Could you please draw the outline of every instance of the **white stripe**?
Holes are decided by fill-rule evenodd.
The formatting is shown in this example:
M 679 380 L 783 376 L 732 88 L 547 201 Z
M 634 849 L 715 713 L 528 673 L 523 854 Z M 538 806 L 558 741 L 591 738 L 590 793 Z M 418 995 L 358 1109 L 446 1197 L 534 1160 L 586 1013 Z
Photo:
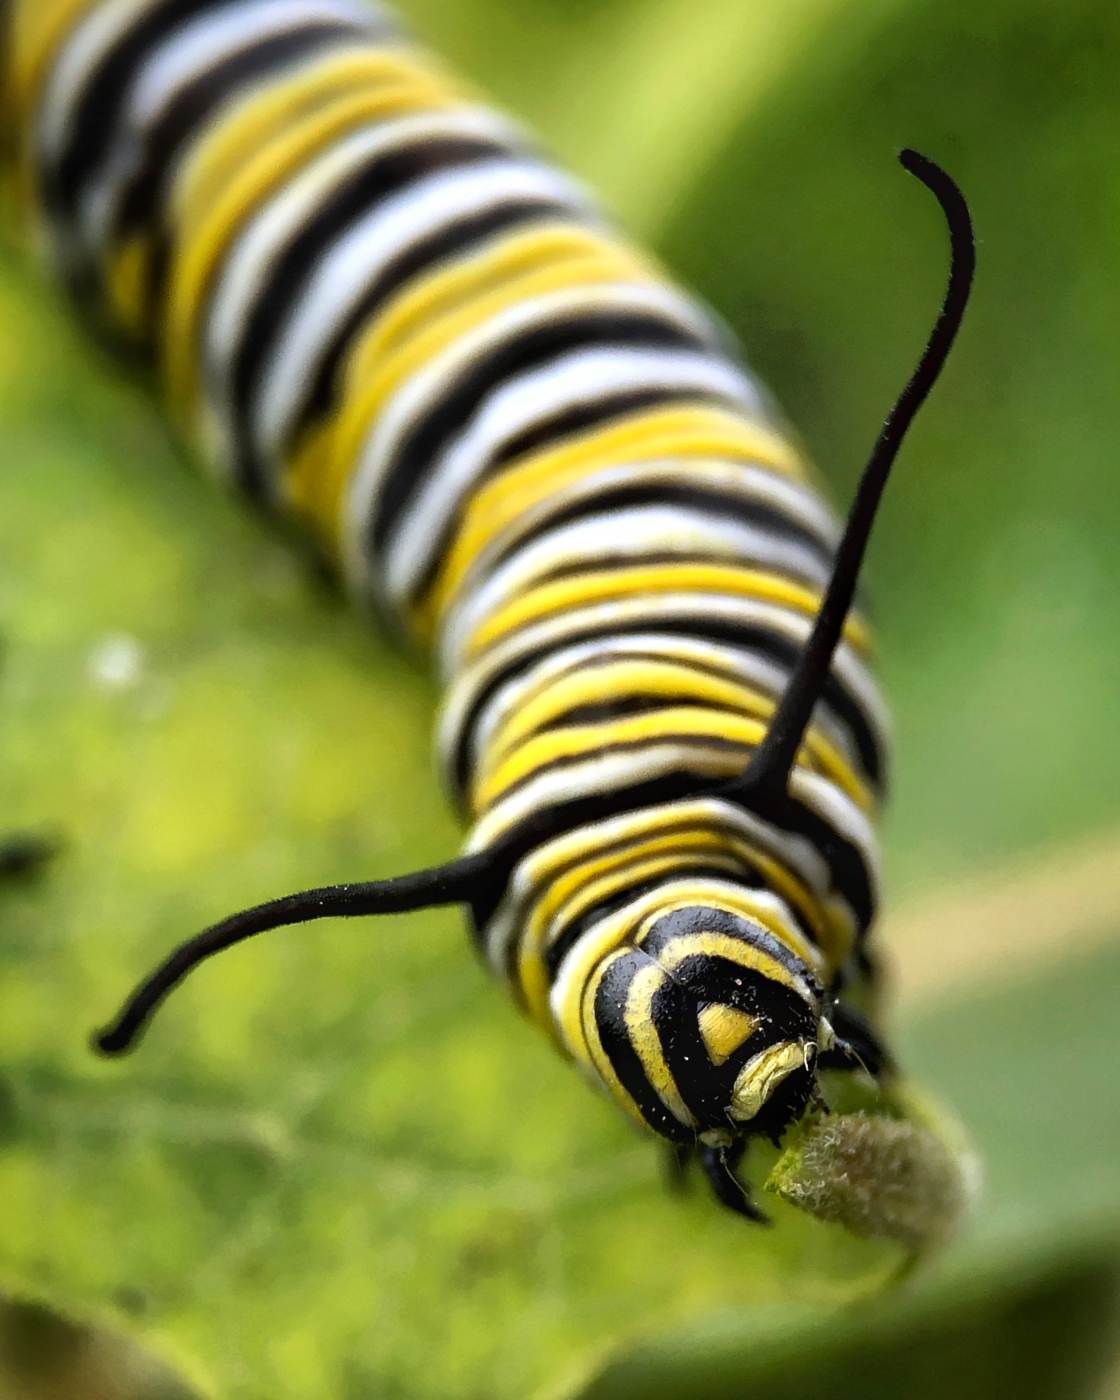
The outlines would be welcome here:
M 524 198 L 550 199 L 590 214 L 590 201 L 580 186 L 537 162 L 505 158 L 477 159 L 473 164 L 420 178 L 400 194 L 374 208 L 355 223 L 323 254 L 278 334 L 262 376 L 262 390 L 254 411 L 253 430 L 260 450 L 273 464 L 303 406 L 317 366 L 335 335 L 367 288 L 399 257 L 413 245 L 471 214 Z
M 804 838 L 779 830 L 735 805 L 712 799 L 699 799 L 648 807 L 580 827 L 540 846 L 516 866 L 506 891 L 485 930 L 487 957 L 496 973 L 503 976 L 512 946 L 527 926 L 531 904 L 548 891 L 555 870 L 575 861 L 581 863 L 593 861 L 607 848 L 630 841 L 634 842 L 663 833 L 668 823 L 681 829 L 681 837 L 711 831 L 720 839 L 738 839 L 759 847 L 789 869 L 812 892 L 822 899 L 830 893 L 831 873 L 816 848 Z M 772 901 L 796 929 L 798 925 L 785 902 L 772 893 L 750 886 L 752 898 Z M 472 838 L 469 849 L 477 848 Z
M 488 844 L 535 812 L 585 796 L 598 795 L 683 772 L 696 775 L 697 781 L 733 777 L 737 767 L 745 767 L 746 745 L 743 758 L 700 735 L 692 741 L 650 739 L 635 747 L 616 753 L 592 751 L 575 762 L 539 771 L 506 797 L 502 797 L 478 821 L 471 833 L 471 848 Z
M 58 158 L 70 136 L 74 110 L 81 100 L 87 83 L 102 59 L 146 10 L 153 8 L 154 0 L 109 0 L 92 8 L 61 46 L 44 87 L 37 123 L 38 160 L 48 167 Z
M 840 788 L 822 776 L 800 768 L 794 768 L 790 775 L 789 788 L 791 796 L 808 807 L 847 842 L 856 847 L 868 869 L 873 903 L 877 903 L 881 878 L 879 849 L 875 833 L 868 818 Z

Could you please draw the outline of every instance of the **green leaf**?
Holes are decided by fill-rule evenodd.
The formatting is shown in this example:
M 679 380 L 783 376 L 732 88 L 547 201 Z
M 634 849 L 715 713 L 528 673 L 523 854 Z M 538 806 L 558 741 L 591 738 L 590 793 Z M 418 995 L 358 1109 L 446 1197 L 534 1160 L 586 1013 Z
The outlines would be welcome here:
M 1101 1372 L 1114 1357 L 1120 1297 L 1120 1270 L 1113 1245 L 1086 1237 L 1074 1241 L 1050 1239 L 988 1260 L 965 1274 L 957 1271 L 926 1292 L 823 1319 L 805 1313 L 779 1320 L 772 1315 L 750 1320 L 727 1313 L 713 1317 L 690 1332 L 654 1339 L 609 1365 L 581 1391 L 580 1400 L 683 1400 L 700 1394 L 709 1400 L 815 1400 L 822 1395 L 858 1395 L 864 1400 L 943 1400 L 986 1400 L 1011 1393 L 1037 1400 L 1067 1400 L 1097 1394 Z

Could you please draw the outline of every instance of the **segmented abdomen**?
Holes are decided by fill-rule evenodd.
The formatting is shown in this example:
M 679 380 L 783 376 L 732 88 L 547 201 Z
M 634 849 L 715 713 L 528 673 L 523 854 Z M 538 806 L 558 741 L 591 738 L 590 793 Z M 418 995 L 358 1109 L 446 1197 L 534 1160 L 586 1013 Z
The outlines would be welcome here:
M 678 907 L 746 910 L 827 985 L 874 914 L 876 852 L 871 820 L 883 777 L 885 716 L 866 664 L 866 628 L 853 618 L 792 782 L 793 818 L 783 831 L 728 803 L 694 798 L 698 781 L 739 773 L 760 737 L 817 607 L 837 532 L 775 412 L 714 320 L 609 227 L 582 186 L 554 170 L 522 131 L 478 102 L 381 14 L 351 0 L 14 0 L 7 86 L 19 125 L 22 181 L 58 268 L 105 324 L 158 359 L 168 400 L 219 476 L 315 532 L 360 599 L 377 602 L 437 655 L 448 690 L 440 738 L 447 774 L 478 847 L 551 810 L 557 837 L 525 858 L 500 904 L 478 912 L 480 940 L 523 1003 L 578 1056 L 589 1058 L 587 1002 L 610 975 L 610 952 L 641 947 Z

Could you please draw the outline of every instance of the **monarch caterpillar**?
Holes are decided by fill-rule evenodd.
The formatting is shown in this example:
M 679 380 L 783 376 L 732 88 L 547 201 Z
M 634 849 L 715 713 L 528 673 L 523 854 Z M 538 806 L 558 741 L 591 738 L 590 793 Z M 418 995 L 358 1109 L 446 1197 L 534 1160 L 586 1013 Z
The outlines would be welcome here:
M 411 875 L 300 892 L 232 915 L 182 945 L 140 985 L 94 1043 L 110 1056 L 129 1050 L 166 994 L 202 960 L 261 931 L 323 917 L 385 914 L 447 904 L 465 905 L 481 952 L 524 1010 L 627 1114 L 682 1153 L 696 1152 L 717 1199 L 742 1215 L 763 1220 L 738 1172 L 751 1138 L 778 1136 L 823 1096 L 818 1076 L 828 1068 L 890 1073 L 890 1057 L 855 1000 L 874 972 L 865 946 L 877 903 L 876 811 L 885 778 L 888 720 L 868 667 L 869 631 L 850 605 L 879 498 L 905 433 L 942 367 L 965 310 L 975 258 L 965 199 L 943 170 L 911 150 L 901 162 L 936 195 L 949 224 L 953 263 L 945 302 L 921 361 L 881 430 L 842 533 L 818 495 L 778 413 L 715 320 L 612 229 L 583 187 L 553 169 L 519 128 L 479 103 L 382 13 L 351 0 L 14 0 L 8 15 L 6 91 L 15 120 L 17 175 L 59 276 L 104 329 L 158 365 L 172 411 L 221 479 L 314 535 L 358 596 L 435 654 L 448 689 L 439 732 L 442 768 L 470 831 L 464 856 Z

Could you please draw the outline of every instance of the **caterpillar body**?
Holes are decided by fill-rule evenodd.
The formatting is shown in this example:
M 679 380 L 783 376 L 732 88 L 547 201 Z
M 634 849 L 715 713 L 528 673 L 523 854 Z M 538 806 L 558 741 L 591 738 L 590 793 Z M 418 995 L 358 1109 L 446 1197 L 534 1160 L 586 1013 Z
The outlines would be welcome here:
M 903 160 L 940 198 L 954 234 L 954 281 L 928 352 L 879 441 L 842 538 L 781 418 L 717 321 L 615 232 L 582 185 L 555 170 L 517 125 L 483 105 L 380 11 L 353 0 L 16 0 L 9 5 L 5 89 L 14 125 L 17 177 L 52 265 L 92 317 L 157 366 L 170 409 L 217 475 L 266 508 L 301 522 L 337 564 L 351 591 L 435 655 L 446 690 L 438 740 L 443 770 L 470 831 L 464 857 L 418 875 L 305 892 L 232 916 L 181 947 L 134 994 L 97 1043 L 110 1054 L 128 1047 L 165 993 L 205 956 L 263 929 L 331 914 L 373 914 L 448 902 L 466 905 L 481 952 L 527 1014 L 636 1121 L 684 1151 L 697 1148 L 717 1197 L 745 1215 L 759 1214 L 735 1171 L 752 1136 L 777 1136 L 819 1098 L 826 1066 L 887 1072 L 879 1035 L 851 1004 L 851 990 L 869 975 L 865 948 L 880 885 L 874 822 L 885 779 L 888 721 L 868 660 L 868 627 L 849 607 L 872 516 L 901 436 L 947 353 L 971 274 L 967 210 L 944 172 L 911 152 Z

